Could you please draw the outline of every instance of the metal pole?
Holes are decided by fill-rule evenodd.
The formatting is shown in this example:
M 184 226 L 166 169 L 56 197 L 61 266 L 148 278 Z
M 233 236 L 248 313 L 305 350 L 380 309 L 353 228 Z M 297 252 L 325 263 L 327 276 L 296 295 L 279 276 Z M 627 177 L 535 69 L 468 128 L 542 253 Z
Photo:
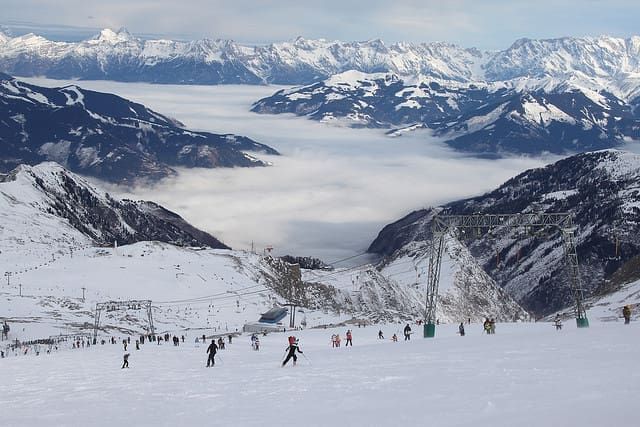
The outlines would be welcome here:
M 437 231 L 434 230 L 432 235 L 430 256 L 428 270 L 428 279 L 426 292 L 425 313 L 424 338 L 430 338 L 435 336 L 435 323 L 438 289 L 441 263 L 444 246 L 444 231 L 441 230 Z

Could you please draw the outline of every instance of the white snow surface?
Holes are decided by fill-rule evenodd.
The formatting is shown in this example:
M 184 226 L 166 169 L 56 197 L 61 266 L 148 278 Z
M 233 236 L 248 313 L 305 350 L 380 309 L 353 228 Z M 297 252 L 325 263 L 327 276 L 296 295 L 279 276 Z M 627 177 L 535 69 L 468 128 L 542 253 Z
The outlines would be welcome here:
M 484 335 L 479 324 L 466 325 L 466 337 L 457 336 L 457 324 L 437 326 L 435 339 L 423 339 L 421 328 L 415 324 L 411 341 L 402 341 L 402 325 L 377 325 L 353 329 L 353 347 L 331 348 L 330 335 L 337 332 L 344 336 L 345 328 L 296 331 L 302 352 L 296 366 L 280 367 L 289 333 L 275 333 L 260 337 L 260 351 L 251 350 L 248 335 L 239 336 L 218 353 L 215 368 L 206 368 L 206 346 L 194 344 L 195 334 L 189 334 L 181 345 L 146 343 L 136 350 L 132 340 L 128 369 L 121 369 L 123 350 L 122 343 L 70 350 L 66 345 L 47 355 L 42 346 L 39 357 L 29 352 L 1 359 L 0 407 L 7 409 L 0 416 L 3 426 L 109 426 L 120 425 L 155 426 L 221 425 L 234 426 L 324 426 L 338 424 L 352 426 L 432 426 L 507 427 L 632 425 L 636 415 L 635 402 L 640 389 L 639 373 L 635 368 L 640 347 L 638 324 L 592 322 L 589 329 L 578 329 L 572 320 L 557 332 L 551 323 L 498 324 L 496 335 Z M 395 344 L 389 338 L 395 331 L 401 340 Z M 385 339 L 377 340 L 377 330 L 382 329 Z

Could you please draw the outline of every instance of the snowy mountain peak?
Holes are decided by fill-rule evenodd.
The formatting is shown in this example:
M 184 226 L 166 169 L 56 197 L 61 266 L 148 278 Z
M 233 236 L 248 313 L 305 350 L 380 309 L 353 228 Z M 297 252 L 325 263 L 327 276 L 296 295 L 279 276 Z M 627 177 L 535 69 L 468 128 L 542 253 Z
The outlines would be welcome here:
M 125 27 L 121 27 L 118 31 L 114 31 L 110 29 L 104 29 L 97 35 L 92 39 L 99 42 L 105 42 L 116 45 L 115 44 L 129 41 L 136 40 L 128 31 Z

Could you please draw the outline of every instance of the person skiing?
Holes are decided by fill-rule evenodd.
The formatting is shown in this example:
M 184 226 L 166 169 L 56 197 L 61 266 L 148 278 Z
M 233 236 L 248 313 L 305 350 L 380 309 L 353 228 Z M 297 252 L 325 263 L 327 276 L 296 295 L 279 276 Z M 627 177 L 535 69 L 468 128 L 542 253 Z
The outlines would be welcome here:
M 255 333 L 251 335 L 251 344 L 253 349 L 255 350 L 259 350 L 259 339 L 257 335 Z
M 382 330 L 379 330 L 378 335 L 378 339 L 384 339 L 383 333 Z
M 490 318 L 485 318 L 485 320 L 483 324 L 483 328 L 486 333 L 489 334 L 491 333 L 491 325 L 489 319 Z
M 404 329 L 404 337 L 405 341 L 410 340 L 411 330 L 410 325 L 407 323 Z
M 465 335 L 464 322 L 461 322 L 459 326 L 459 332 L 460 336 L 464 336 Z
M 215 339 L 212 339 L 211 343 L 208 347 L 207 350 L 208 356 L 207 363 L 206 367 L 213 367 L 215 364 L 215 360 L 214 358 L 216 353 L 218 349 L 218 347 L 215 342 Z
M 339 334 L 336 334 L 336 338 L 335 339 L 336 343 L 336 347 L 340 347 L 341 339 L 341 338 Z
M 353 346 L 352 341 L 352 334 L 351 330 L 347 330 L 346 335 L 346 342 L 345 347 L 350 345 Z
M 625 320 L 624 324 L 628 324 L 630 323 L 631 311 L 631 306 L 629 305 L 625 305 L 623 309 L 623 316 Z
M 123 356 L 123 364 L 121 369 L 128 368 L 129 368 L 129 364 L 128 359 L 130 355 L 129 353 L 125 353 Z
M 291 358 L 293 358 L 293 366 L 295 366 L 297 362 L 297 356 L 295 353 L 296 351 L 302 354 L 303 354 L 299 347 L 299 342 L 296 338 L 293 343 L 289 345 L 285 351 L 289 351 L 286 357 L 282 363 L 282 367 L 284 367 Z
M 332 348 L 333 348 L 337 347 L 336 338 L 336 334 L 332 334 L 331 339 L 332 344 Z
M 562 326 L 561 317 L 560 319 L 560 314 L 557 314 L 554 321 L 554 325 L 556 328 L 556 330 L 561 330 Z
M 391 339 L 392 339 L 393 342 L 397 342 L 398 340 L 397 335 L 394 333 Z

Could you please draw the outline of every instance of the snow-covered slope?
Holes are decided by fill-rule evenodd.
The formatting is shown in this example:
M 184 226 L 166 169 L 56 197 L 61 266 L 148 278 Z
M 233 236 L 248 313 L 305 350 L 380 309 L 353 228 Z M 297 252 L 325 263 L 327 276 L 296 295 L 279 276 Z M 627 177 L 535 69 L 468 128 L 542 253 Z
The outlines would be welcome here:
M 629 283 L 640 278 L 637 257 L 640 253 L 640 242 L 638 238 L 640 227 L 640 159 L 638 155 L 616 150 L 605 150 L 570 157 L 540 169 L 529 170 L 511 179 L 495 190 L 481 196 L 449 203 L 439 208 L 417 211 L 383 229 L 370 247 L 370 251 L 394 258 L 402 255 L 405 250 L 430 239 L 430 227 L 435 211 L 447 214 L 485 214 L 546 212 L 568 212 L 573 217 L 580 270 L 580 283 L 588 295 L 602 295 L 617 291 L 622 284 Z M 502 227 L 489 232 L 458 234 L 458 239 L 463 242 L 482 268 L 512 297 L 530 311 L 539 315 L 548 314 L 572 305 L 573 298 L 567 277 L 560 229 L 522 229 Z M 426 250 L 417 252 L 426 257 Z
M 456 336 L 457 325 L 438 326 L 435 339 L 421 339 L 416 332 L 409 342 L 392 342 L 388 337 L 402 330 L 403 325 L 389 324 L 353 329 L 353 347 L 331 348 L 330 336 L 337 333 L 344 335 L 346 327 L 295 331 L 301 342 L 297 366 L 280 367 L 289 333 L 260 336 L 261 350 L 252 351 L 248 335 L 236 338 L 217 354 L 215 368 L 206 368 L 206 346 L 194 344 L 195 332 L 187 333 L 187 341 L 179 346 L 144 343 L 139 351 L 130 346 L 129 369 L 121 369 L 124 351 L 121 344 L 106 344 L 71 350 L 66 346 L 47 355 L 42 345 L 40 355 L 13 355 L 0 361 L 4 378 L 0 385 L 0 402 L 9 409 L 0 415 L 3 426 L 12 427 L 93 425 L 97 427 L 134 424 L 140 426 L 196 425 L 261 426 L 269 425 L 322 427 L 338 423 L 356 427 L 403 425 L 410 426 L 436 425 L 440 427 L 507 427 L 632 425 L 637 416 L 636 405 L 640 384 L 636 379 L 637 355 L 640 350 L 637 321 L 629 324 L 593 322 L 589 329 L 579 329 L 568 323 L 558 332 L 549 322 L 498 324 L 495 336 L 481 333 L 481 324 L 467 325 L 465 337 Z M 384 332 L 386 340 L 376 339 L 380 329 Z
M 0 264 L 4 268 L 7 284 L 1 288 L 0 315 L 23 328 L 26 336 L 37 338 L 58 333 L 88 333 L 92 330 L 95 303 L 113 300 L 148 299 L 153 301 L 153 314 L 158 330 L 203 328 L 209 332 L 239 330 L 247 322 L 257 321 L 260 314 L 294 300 L 302 309 L 296 323 L 310 326 L 348 321 L 355 323 L 376 321 L 413 320 L 422 318 L 424 311 L 424 287 L 394 277 L 393 267 L 381 268 L 370 265 L 329 270 L 303 270 L 278 258 L 222 249 L 224 245 L 208 234 L 192 227 L 175 214 L 154 203 L 116 199 L 54 163 L 45 163 L 34 167 L 22 166 L 0 180 Z M 490 292 L 483 299 L 467 302 L 475 313 L 488 313 L 505 320 L 523 317 L 522 310 L 512 305 L 501 292 Z M 105 331 L 119 330 L 137 333 L 146 329 L 146 317 L 138 309 L 131 312 L 108 313 L 100 322 Z M 442 321 L 459 319 L 462 296 L 459 292 L 442 304 Z M 79 300 L 86 291 L 85 301 Z

